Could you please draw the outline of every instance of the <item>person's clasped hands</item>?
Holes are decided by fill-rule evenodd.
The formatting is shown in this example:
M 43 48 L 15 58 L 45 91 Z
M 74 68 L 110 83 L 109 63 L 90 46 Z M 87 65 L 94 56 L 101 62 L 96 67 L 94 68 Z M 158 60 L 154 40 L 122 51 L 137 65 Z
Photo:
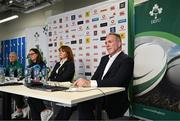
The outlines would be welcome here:
M 90 87 L 91 85 L 90 80 L 82 79 L 84 78 L 80 78 L 78 79 L 73 83 L 73 87 Z

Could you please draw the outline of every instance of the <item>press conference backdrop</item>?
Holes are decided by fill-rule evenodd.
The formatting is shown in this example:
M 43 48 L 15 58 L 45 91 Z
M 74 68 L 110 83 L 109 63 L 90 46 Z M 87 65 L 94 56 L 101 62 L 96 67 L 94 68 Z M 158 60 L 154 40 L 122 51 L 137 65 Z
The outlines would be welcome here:
M 71 47 L 73 51 L 75 59 L 76 71 L 76 77 L 86 76 L 88 79 L 92 76 L 98 65 L 100 60 L 101 56 L 107 54 L 104 41 L 106 35 L 110 32 L 115 32 L 121 35 L 123 46 L 122 48 L 125 53 L 129 53 L 128 48 L 130 38 L 128 36 L 128 32 L 131 26 L 127 24 L 129 23 L 128 15 L 128 9 L 133 0 L 111 0 L 103 2 L 97 4 L 71 11 L 67 12 L 54 16 L 48 17 L 48 35 L 49 57 L 49 63 L 52 68 L 56 62 L 59 61 L 59 55 L 58 48 L 62 45 L 67 45 Z
M 18 57 L 18 60 L 24 65 L 26 64 L 25 60 L 26 61 L 25 51 L 26 53 L 25 44 L 26 38 L 24 37 L 16 37 L 18 38 L 7 39 L 9 40 L 4 40 L 0 41 L 0 65 L 3 65 L 4 67 L 9 64 L 9 53 L 12 52 L 16 52 Z
M 25 33 L 27 42 L 26 40 L 26 55 L 28 55 L 30 49 L 33 48 L 37 48 L 40 52 L 43 58 L 44 62 L 48 62 L 47 61 L 48 57 L 48 53 L 47 49 L 48 51 L 47 32 L 47 26 L 34 26 L 36 27 L 32 27 L 26 28 Z M 26 63 L 28 64 L 28 59 L 26 59 Z M 47 63 L 47 67 L 49 64 Z
M 134 115 L 153 120 L 180 120 L 180 94 L 179 96 L 180 88 L 180 45 L 180 11 L 180 0 L 150 0 L 135 7 L 135 14 L 136 12 L 135 21 L 135 35 L 135 45 L 134 58 L 135 62 L 133 88 L 134 97 L 134 101 L 133 110 Z

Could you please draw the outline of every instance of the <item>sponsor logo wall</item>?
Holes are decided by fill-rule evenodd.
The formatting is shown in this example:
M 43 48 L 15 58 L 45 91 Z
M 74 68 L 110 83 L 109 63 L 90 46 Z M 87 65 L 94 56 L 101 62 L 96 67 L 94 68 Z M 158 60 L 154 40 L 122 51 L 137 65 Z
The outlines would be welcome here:
M 76 72 L 76 78 L 79 77 L 86 76 L 88 79 L 92 76 L 98 65 L 100 61 L 100 57 L 107 54 L 105 46 L 105 42 L 104 42 L 106 34 L 110 32 L 114 32 L 119 33 L 122 38 L 123 46 L 123 50 L 127 54 L 128 46 L 128 28 L 127 24 L 128 20 L 128 0 L 113 0 L 111 1 L 107 1 L 83 8 L 71 11 L 54 16 L 48 18 L 48 37 L 49 59 L 50 68 L 54 67 L 55 63 L 59 61 L 59 55 L 58 48 L 62 45 L 67 45 L 71 47 L 75 58 Z

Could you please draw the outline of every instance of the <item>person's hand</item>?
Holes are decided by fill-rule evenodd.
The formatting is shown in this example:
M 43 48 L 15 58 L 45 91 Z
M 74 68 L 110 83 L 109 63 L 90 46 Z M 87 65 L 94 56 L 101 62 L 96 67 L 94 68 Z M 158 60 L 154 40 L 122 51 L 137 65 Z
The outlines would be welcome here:
M 85 79 L 80 78 L 74 82 L 73 85 L 75 87 L 90 87 L 90 80 L 87 80 Z

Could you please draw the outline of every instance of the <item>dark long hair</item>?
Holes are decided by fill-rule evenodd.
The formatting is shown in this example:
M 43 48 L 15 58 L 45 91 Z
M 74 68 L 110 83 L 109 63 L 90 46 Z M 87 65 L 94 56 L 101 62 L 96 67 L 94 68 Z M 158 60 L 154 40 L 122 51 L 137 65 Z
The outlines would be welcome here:
M 62 50 L 63 51 L 67 53 L 67 60 L 70 61 L 74 61 L 74 58 L 73 53 L 70 47 L 65 45 L 63 45 L 59 48 L 59 52 L 61 48 Z
M 43 59 L 40 52 L 37 48 L 32 48 L 28 51 L 32 51 L 37 54 L 36 64 L 37 63 L 38 64 L 43 62 Z M 30 65 L 34 63 L 33 62 L 30 58 L 29 63 Z

